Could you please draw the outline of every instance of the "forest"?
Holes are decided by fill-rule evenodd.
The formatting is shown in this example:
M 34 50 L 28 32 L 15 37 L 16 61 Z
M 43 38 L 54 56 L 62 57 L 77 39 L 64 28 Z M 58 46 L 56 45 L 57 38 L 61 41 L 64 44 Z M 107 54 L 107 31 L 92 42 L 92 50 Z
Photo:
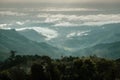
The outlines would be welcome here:
M 30 55 L 16 55 L 16 53 L 15 51 L 11 51 L 10 53 L 11 55 L 5 60 L 0 62 L 0 80 L 120 80 L 120 59 L 116 59 L 116 60 L 101 58 L 94 55 L 93 56 L 85 57 L 78 57 L 68 56 L 70 57 L 65 56 L 61 56 L 61 58 L 59 59 L 53 59 L 48 56 Z

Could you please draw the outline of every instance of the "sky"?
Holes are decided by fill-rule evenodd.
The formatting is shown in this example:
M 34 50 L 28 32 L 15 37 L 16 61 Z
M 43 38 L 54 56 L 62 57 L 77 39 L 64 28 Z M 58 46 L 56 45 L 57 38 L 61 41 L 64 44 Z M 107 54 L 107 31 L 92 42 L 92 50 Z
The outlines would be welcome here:
M 50 7 L 48 6 L 55 7 L 91 7 L 94 8 L 92 7 L 97 8 L 98 7 L 107 8 L 105 7 L 110 8 L 115 8 L 113 7 L 118 8 L 119 8 L 120 2 L 120 0 L 0 0 L 0 8 L 3 7 L 35 7 L 35 6 L 39 7 L 43 6 L 41 7 L 47 7 L 45 6 Z
M 19 2 L 23 3 L 27 3 L 31 2 L 35 3 L 40 2 L 48 2 L 61 3 L 79 3 L 77 2 L 82 3 L 94 3 L 101 2 L 108 3 L 112 3 L 116 2 L 114 3 L 120 2 L 120 0 L 0 0 L 0 3 L 7 3 L 5 2 L 10 3 L 19 3 Z

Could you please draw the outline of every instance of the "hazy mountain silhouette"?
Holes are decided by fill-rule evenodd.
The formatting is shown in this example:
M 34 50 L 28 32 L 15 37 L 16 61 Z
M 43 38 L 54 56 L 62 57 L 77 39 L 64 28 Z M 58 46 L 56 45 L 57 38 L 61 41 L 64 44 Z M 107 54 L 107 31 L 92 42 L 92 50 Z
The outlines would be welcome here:
M 32 29 L 24 29 L 26 30 L 19 31 L 19 33 L 31 40 L 38 42 L 44 42 L 44 41 L 46 37 Z
M 87 48 L 79 50 L 73 53 L 75 54 L 72 55 L 85 56 L 96 55 L 100 57 L 111 58 L 115 59 L 119 58 L 120 54 L 120 41 L 117 42 L 109 43 L 107 43 L 99 44 L 92 47 Z
M 30 54 L 28 55 L 32 54 L 47 55 L 53 57 L 57 57 L 61 56 L 62 52 L 61 50 L 46 43 L 42 42 L 43 43 L 38 43 L 28 39 L 22 35 L 21 35 L 16 31 L 14 29 L 12 30 L 4 30 L 0 29 L 0 50 L 2 53 L 0 54 L 5 53 L 9 53 L 11 49 L 12 50 L 18 51 L 17 52 L 17 54 L 26 54 L 24 55 Z

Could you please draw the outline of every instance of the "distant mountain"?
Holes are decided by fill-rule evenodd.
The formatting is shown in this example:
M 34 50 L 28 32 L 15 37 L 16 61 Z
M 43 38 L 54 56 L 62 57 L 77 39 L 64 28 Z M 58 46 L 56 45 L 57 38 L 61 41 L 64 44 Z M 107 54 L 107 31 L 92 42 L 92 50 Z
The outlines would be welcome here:
M 81 56 L 85 56 L 96 55 L 100 57 L 110 58 L 115 59 L 120 58 L 120 41 L 116 42 L 110 43 L 99 44 L 92 47 L 79 50 L 73 53 L 73 55 Z
M 18 51 L 17 52 L 17 54 L 22 54 L 26 55 L 30 54 L 28 55 L 34 54 L 43 55 L 47 55 L 53 57 L 53 58 L 58 57 L 62 55 L 62 51 L 61 50 L 46 43 L 38 43 L 28 39 L 22 35 L 21 35 L 16 31 L 14 29 L 12 30 L 4 30 L 0 29 L 0 55 L 1 57 L 1 53 L 9 53 L 11 49 L 12 50 Z
M 8 51 L 0 51 L 0 61 L 2 61 L 8 58 L 10 55 Z
M 89 47 L 94 46 L 98 44 L 105 43 L 110 43 L 118 41 L 120 41 L 120 23 L 116 23 L 112 24 L 108 24 L 100 26 L 72 26 L 68 28 L 69 27 L 60 27 L 54 28 L 56 27 L 50 27 L 50 29 L 54 29 L 58 34 L 58 36 L 50 40 L 44 40 L 47 38 L 41 34 L 37 32 L 33 29 L 27 29 L 19 31 L 18 32 L 27 38 L 34 41 L 39 42 L 44 42 L 48 43 L 53 46 L 56 46 L 60 48 L 72 51 L 77 51 L 75 50 L 83 49 Z
M 19 31 L 18 32 L 27 38 L 34 41 L 39 42 L 44 42 L 46 37 L 44 36 L 32 29 L 27 29 Z
M 83 26 L 79 28 L 79 27 L 72 29 L 73 31 L 70 33 L 76 33 L 75 35 L 70 37 L 63 42 L 63 44 L 64 46 L 77 49 L 77 48 L 81 49 L 93 46 L 98 44 L 105 43 L 111 43 L 113 42 L 120 41 L 120 24 L 106 24 L 108 25 L 98 26 Z M 80 32 L 85 32 L 84 34 L 83 34 Z M 76 34 L 80 34 L 81 33 L 81 34 L 80 36 Z M 87 32 L 84 31 L 89 31 Z

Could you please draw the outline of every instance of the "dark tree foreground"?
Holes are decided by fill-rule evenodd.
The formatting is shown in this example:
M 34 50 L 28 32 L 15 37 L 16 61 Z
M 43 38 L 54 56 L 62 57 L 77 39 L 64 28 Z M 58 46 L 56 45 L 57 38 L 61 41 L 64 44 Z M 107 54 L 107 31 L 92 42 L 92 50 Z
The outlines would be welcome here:
M 9 58 L 2 62 L 0 62 L 0 80 L 120 80 L 120 59 L 114 60 L 107 59 L 101 58 L 94 56 L 78 58 L 80 57 L 71 57 L 73 56 L 67 57 L 61 57 L 61 59 L 51 59 L 51 58 L 47 56 L 43 56 L 33 55 L 35 56 L 27 55 L 15 55 L 15 52 L 13 51 L 12 50 L 11 55 Z

